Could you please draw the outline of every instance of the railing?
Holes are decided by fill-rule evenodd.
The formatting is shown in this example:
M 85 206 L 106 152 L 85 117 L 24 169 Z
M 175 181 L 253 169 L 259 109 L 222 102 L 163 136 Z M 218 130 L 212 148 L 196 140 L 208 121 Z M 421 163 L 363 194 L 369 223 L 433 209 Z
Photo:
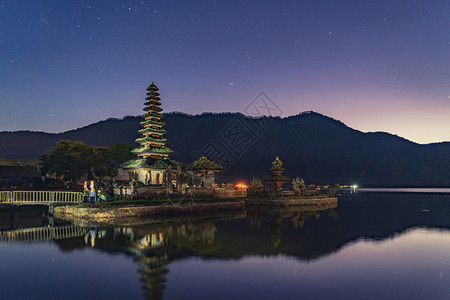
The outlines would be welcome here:
M 0 232 L 0 242 L 4 243 L 23 242 L 41 241 L 57 239 L 69 238 L 78 237 L 83 235 L 89 232 L 89 228 L 79 227 L 81 226 L 67 225 L 69 226 L 49 227 L 30 228 L 24 229 L 20 229 L 8 231 Z
M 11 201 L 11 197 L 12 193 L 7 191 L 1 191 L 0 194 L 0 203 L 9 203 Z
M 83 202 L 83 193 L 79 192 L 71 192 L 49 191 L 15 191 L 11 192 L 7 191 L 0 192 L 0 204 L 43 204 L 62 203 L 75 204 Z

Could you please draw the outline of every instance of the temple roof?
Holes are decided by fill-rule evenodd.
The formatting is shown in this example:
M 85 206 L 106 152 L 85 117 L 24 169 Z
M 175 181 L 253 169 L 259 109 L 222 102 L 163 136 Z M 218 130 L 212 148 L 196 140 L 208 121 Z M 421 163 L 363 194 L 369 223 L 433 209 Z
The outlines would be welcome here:
M 198 171 L 204 170 L 216 171 L 220 171 L 224 169 L 221 165 L 210 160 L 209 160 L 205 157 L 201 157 L 201 158 L 188 165 L 186 168 L 187 170 Z
M 173 152 L 172 150 L 167 147 L 163 146 L 162 146 L 158 148 L 147 146 L 142 146 L 132 150 L 131 152 L 138 155 L 143 154 L 150 154 L 148 155 L 155 154 L 155 155 L 162 154 L 168 154 Z
M 141 144 L 146 143 L 164 143 L 168 141 L 166 138 L 153 138 L 149 136 L 145 136 L 145 137 L 138 138 L 135 140 L 136 142 Z
M 142 126 L 150 125 L 163 126 L 165 125 L 165 122 L 150 120 L 143 120 L 145 121 L 141 121 L 139 124 Z
M 144 111 L 148 112 L 149 111 L 155 112 L 159 112 L 163 111 L 163 109 L 157 106 L 154 106 L 150 105 L 146 107 L 145 106 Z
M 149 168 L 151 167 L 147 164 L 146 159 L 142 158 L 138 158 L 136 159 L 130 160 L 120 165 L 121 168 L 126 169 L 138 169 L 145 168 Z
M 147 95 L 146 100 L 149 100 L 150 99 L 158 101 L 161 100 L 158 96 L 159 96 L 159 94 L 155 92 L 148 92 Z
M 143 104 L 146 106 L 152 105 L 155 106 L 160 106 L 161 104 L 162 103 L 149 99 L 146 98 L 146 100 L 150 100 L 146 102 Z
M 130 160 L 120 165 L 123 169 L 143 169 L 164 170 L 169 169 L 169 167 L 173 169 L 177 169 L 177 168 L 182 166 L 183 165 L 179 162 L 168 158 L 157 159 L 147 158 L 137 158 L 139 159 Z
M 272 165 L 276 166 L 274 165 L 280 165 L 280 167 L 283 163 L 279 158 L 277 155 L 276 158 L 272 163 Z
M 177 167 L 181 167 L 182 166 L 180 162 L 168 158 L 158 159 L 154 159 L 148 158 L 147 160 L 147 164 L 149 165 L 151 169 L 164 170 L 168 169 L 170 167 L 173 169 L 177 169 Z
M 138 133 L 144 134 L 149 133 L 166 134 L 164 133 L 168 132 L 164 129 L 160 128 L 157 129 L 149 127 L 148 127 L 138 130 Z
M 144 114 L 143 117 L 145 118 L 150 117 L 154 117 L 159 119 L 164 118 L 164 115 L 161 114 L 156 112 L 152 111 L 152 108 L 151 107 L 148 107 L 144 108 L 144 111 L 148 112 Z
M 269 169 L 273 172 L 274 171 L 283 171 L 286 169 L 280 166 L 275 166 Z
M 159 89 L 154 83 L 153 81 L 148 87 L 147 90 L 150 91 L 158 91 Z

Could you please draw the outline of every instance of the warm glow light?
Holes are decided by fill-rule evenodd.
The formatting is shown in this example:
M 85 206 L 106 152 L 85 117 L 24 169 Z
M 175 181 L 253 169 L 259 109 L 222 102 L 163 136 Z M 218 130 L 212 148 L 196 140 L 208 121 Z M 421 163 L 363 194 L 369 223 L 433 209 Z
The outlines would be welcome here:
M 242 189 L 244 190 L 248 187 L 246 185 L 242 183 L 239 183 L 235 185 L 238 189 Z

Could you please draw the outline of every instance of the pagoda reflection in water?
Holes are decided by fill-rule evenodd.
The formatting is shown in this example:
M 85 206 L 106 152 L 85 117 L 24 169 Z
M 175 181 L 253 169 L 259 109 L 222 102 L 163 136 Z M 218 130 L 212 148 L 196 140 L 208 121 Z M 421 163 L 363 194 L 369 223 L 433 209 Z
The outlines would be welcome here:
M 166 266 L 183 252 L 190 253 L 203 250 L 214 245 L 215 233 L 217 229 L 214 221 L 208 220 L 209 221 L 192 222 L 188 221 L 178 223 L 154 224 L 132 227 L 117 227 L 106 229 L 100 229 L 93 227 L 84 237 L 84 241 L 86 246 L 94 247 L 98 249 L 111 250 L 117 245 L 114 241 L 119 241 L 120 249 L 135 256 L 134 260 L 139 266 L 139 273 L 141 277 L 144 295 L 148 299 L 161 299 L 165 288 L 166 276 L 168 272 Z

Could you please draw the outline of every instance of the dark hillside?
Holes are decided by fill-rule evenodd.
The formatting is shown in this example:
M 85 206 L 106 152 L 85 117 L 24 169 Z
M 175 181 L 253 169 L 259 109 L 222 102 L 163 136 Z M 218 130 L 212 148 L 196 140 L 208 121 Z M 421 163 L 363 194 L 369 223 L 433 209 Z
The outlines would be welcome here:
M 300 176 L 308 182 L 323 183 L 356 183 L 361 185 L 382 186 L 450 186 L 450 142 L 420 145 L 394 135 L 380 132 L 372 133 L 364 133 L 350 128 L 341 122 L 314 112 L 309 112 L 285 118 L 267 117 L 253 119 L 237 113 L 190 115 L 179 113 L 166 114 L 164 119 L 166 123 L 168 146 L 175 151 L 173 158 L 188 163 L 203 154 L 225 166 L 226 170 L 222 176 L 223 180 L 248 180 L 254 176 L 265 177 L 269 175 L 269 167 L 277 154 L 285 164 L 287 177 Z M 109 119 L 78 129 L 58 134 L 23 131 L 19 132 L 0 132 L 0 157 L 9 158 L 27 158 L 38 157 L 48 150 L 55 146 L 56 141 L 63 139 L 80 140 L 92 145 L 101 146 L 108 146 L 114 143 L 134 144 L 134 139 L 138 137 L 140 117 L 126 117 L 122 119 Z

